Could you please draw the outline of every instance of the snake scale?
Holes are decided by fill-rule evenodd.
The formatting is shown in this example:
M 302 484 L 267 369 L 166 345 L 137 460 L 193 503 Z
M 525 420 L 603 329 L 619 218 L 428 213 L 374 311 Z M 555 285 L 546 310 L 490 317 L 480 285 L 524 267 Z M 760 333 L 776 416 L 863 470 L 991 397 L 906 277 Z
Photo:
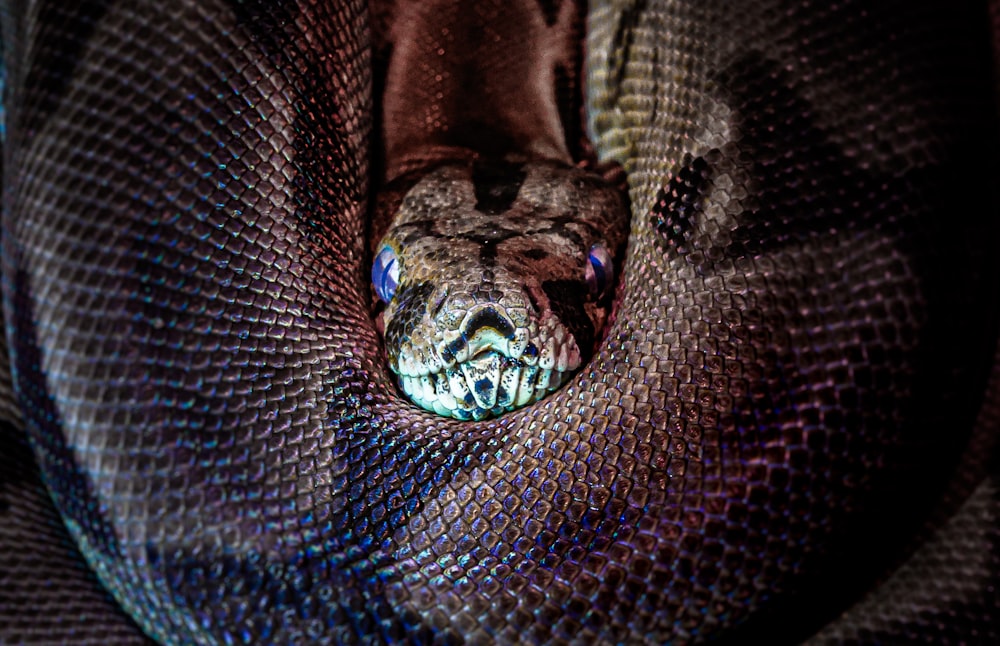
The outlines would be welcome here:
M 0 643 L 98 644 L 501 643 L 991 643 L 1000 639 L 1000 509 L 994 442 L 1000 419 L 994 79 L 991 40 L 1000 11 L 973 3 L 752 0 L 736 8 L 714 0 L 625 0 L 588 6 L 581 77 L 566 69 L 555 79 L 571 92 L 585 85 L 585 111 L 560 115 L 568 132 L 588 135 L 599 161 L 620 164 L 628 180 L 631 221 L 610 328 L 574 377 L 548 397 L 490 420 L 462 422 L 417 409 L 398 391 L 372 311 L 370 220 L 378 174 L 385 63 L 401 2 L 39 1 L 3 4 L 4 84 L 3 315 L 7 328 L 0 414 Z M 529 4 L 548 25 L 566 4 L 557 0 Z

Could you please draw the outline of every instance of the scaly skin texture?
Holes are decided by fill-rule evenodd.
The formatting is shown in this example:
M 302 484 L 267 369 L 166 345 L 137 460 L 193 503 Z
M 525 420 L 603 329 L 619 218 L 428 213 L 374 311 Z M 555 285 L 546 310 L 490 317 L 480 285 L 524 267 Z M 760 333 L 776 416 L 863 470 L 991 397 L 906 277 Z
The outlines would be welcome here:
M 521 163 L 475 158 L 435 167 L 412 178 L 394 203 L 392 225 L 376 249 L 391 248 L 399 273 L 399 289 L 382 313 L 390 367 L 400 378 L 401 389 L 417 404 L 440 414 L 463 419 L 480 419 L 532 403 L 560 387 L 591 356 L 604 331 L 614 289 L 613 261 L 600 267 L 607 270 L 607 286 L 587 285 L 588 256 L 597 248 L 606 250 L 608 258 L 621 259 L 628 218 L 627 203 L 616 187 L 595 174 L 557 162 L 536 161 Z
M 609 181 L 572 165 L 571 150 L 581 134 L 564 128 L 561 117 L 579 111 L 579 96 L 570 96 L 578 74 L 582 9 L 576 2 L 554 3 L 545 11 L 533 0 L 508 2 L 404 1 L 397 2 L 387 34 L 387 65 L 382 127 L 387 180 L 375 225 L 385 221 L 386 233 L 374 236 L 377 267 L 391 263 L 398 288 L 380 314 L 390 367 L 407 397 L 425 409 L 460 419 L 481 419 L 533 403 L 563 385 L 590 356 L 605 330 L 615 278 L 613 261 L 621 261 L 629 207 Z M 610 261 L 598 266 L 603 281 L 587 280 L 588 259 L 595 252 Z
M 714 637 L 738 643 L 877 641 L 996 642 L 1000 508 L 991 463 L 998 420 L 996 219 L 993 197 L 995 130 L 986 10 L 955 4 L 749 1 L 735 12 L 729 3 L 679 0 L 591 3 L 586 36 L 587 129 L 600 158 L 619 162 L 628 174 L 632 218 L 615 319 L 591 361 L 556 394 L 489 422 L 459 422 L 414 409 L 397 391 L 369 307 L 367 223 L 381 73 L 370 75 L 397 6 L 361 3 L 40 2 L 4 7 L 7 135 L 4 146 L 3 288 L 10 380 L 5 379 L 0 459 L 0 641 L 7 643 L 180 644 L 269 643 L 686 643 Z M 542 16 L 562 3 L 538 2 Z

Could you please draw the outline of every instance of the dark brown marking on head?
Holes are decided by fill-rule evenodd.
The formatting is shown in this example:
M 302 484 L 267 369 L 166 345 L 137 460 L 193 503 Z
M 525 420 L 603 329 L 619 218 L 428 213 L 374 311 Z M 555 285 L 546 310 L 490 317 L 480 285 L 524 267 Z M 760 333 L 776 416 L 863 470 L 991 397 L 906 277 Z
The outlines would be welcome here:
M 492 240 L 484 240 L 480 242 L 479 251 L 479 259 L 481 264 L 488 267 L 492 267 L 496 265 L 498 255 L 498 251 L 496 242 Z
M 543 249 L 539 248 L 535 248 L 533 249 L 529 249 L 522 252 L 523 256 L 528 259 L 537 261 L 542 260 L 550 256 L 549 252 Z
M 436 223 L 433 219 L 427 219 L 415 220 L 397 225 L 395 228 L 397 241 L 405 247 L 411 244 L 427 238 L 437 238 L 441 237 L 434 231 Z
M 584 303 L 588 300 L 589 290 L 586 284 L 579 280 L 551 280 L 542 282 L 542 288 L 549 300 L 550 309 L 575 338 L 583 359 L 588 360 L 592 353 L 596 334 L 593 323 L 584 307 Z
M 562 0 L 538 0 L 538 4 L 544 17 L 545 24 L 549 27 L 553 26 L 557 21 L 560 8 L 562 4 Z
M 556 234 L 568 240 L 579 248 L 583 248 L 585 244 L 585 240 L 575 229 L 575 227 L 583 227 L 588 229 L 595 238 L 600 237 L 600 232 L 595 229 L 591 224 L 579 219 L 576 212 L 570 212 L 560 216 L 548 218 L 548 226 L 543 229 L 539 229 L 539 233 Z
M 473 164 L 471 179 L 476 200 L 475 210 L 490 215 L 499 215 L 509 210 L 516 199 L 527 174 L 522 165 L 498 160 L 477 159 Z

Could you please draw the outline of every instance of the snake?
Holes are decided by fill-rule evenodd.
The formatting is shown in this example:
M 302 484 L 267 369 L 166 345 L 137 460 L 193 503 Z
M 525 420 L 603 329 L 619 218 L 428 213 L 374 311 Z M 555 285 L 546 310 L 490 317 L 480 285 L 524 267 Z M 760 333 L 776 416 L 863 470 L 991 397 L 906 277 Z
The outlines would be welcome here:
M 1000 499 L 995 458 L 1000 409 L 996 195 L 995 4 L 883 2 L 593 0 L 582 15 L 570 0 L 332 2 L 41 0 L 3 5 L 3 368 L 0 379 L 0 642 L 15 644 L 426 644 L 978 643 L 1000 640 Z M 588 269 L 614 268 L 605 285 L 550 310 L 574 338 L 564 353 L 567 374 L 508 410 L 498 386 L 473 393 L 466 420 L 409 400 L 390 337 L 413 338 L 423 315 L 398 323 L 393 304 L 425 266 L 404 255 L 448 237 L 460 268 L 484 270 L 472 241 L 507 259 L 527 250 L 509 212 L 536 186 L 549 200 L 535 221 L 556 231 L 572 260 L 543 265 L 582 294 Z M 511 365 L 498 346 L 529 346 L 513 314 L 482 309 L 499 298 L 472 302 L 482 325 L 450 328 L 453 351 Z M 396 235 L 380 217 L 424 204 L 438 213 L 457 201 L 497 226 L 463 231 L 439 218 Z M 571 227 L 563 213 L 599 206 L 603 196 L 627 205 L 627 216 Z M 475 42 L 451 40 L 461 22 L 500 46 L 501 59 L 480 58 Z M 433 82 L 441 69 L 479 72 L 441 87 Z M 551 305 L 543 287 L 527 285 L 543 318 Z
M 570 150 L 574 136 L 563 127 L 561 115 L 573 112 L 572 106 L 560 109 L 558 71 L 569 89 L 578 68 L 573 26 L 582 20 L 578 5 L 567 1 L 545 16 L 532 1 L 469 6 L 459 3 L 418 2 L 397 4 L 383 96 L 386 188 L 381 192 L 382 232 L 377 238 L 372 280 L 385 307 L 380 317 L 390 365 L 406 395 L 422 408 L 460 419 L 481 419 L 535 402 L 562 386 L 589 357 L 611 311 L 615 258 L 620 258 L 628 221 L 627 203 L 612 182 L 585 168 L 575 166 Z

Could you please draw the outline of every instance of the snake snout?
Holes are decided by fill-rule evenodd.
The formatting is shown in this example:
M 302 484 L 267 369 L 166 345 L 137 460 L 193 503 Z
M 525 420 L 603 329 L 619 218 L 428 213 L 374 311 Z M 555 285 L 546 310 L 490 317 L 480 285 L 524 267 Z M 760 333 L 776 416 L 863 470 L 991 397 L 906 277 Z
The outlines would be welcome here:
M 490 350 L 494 350 L 507 354 L 508 346 L 515 336 L 516 328 L 509 316 L 498 306 L 491 304 L 479 306 L 470 310 L 460 326 L 460 335 L 465 342 L 468 357 L 472 358 Z
M 436 346 L 439 368 L 418 374 L 413 371 L 400 375 L 400 384 L 404 392 L 418 405 L 441 414 L 463 419 L 479 419 L 509 411 L 535 401 L 557 388 L 580 363 L 580 353 L 571 335 L 553 320 L 532 323 L 527 327 L 519 325 L 500 303 L 480 303 L 468 309 L 455 329 L 445 335 Z
M 481 356 L 488 352 L 495 352 L 512 359 L 520 359 L 529 348 L 529 331 L 524 328 L 518 328 L 502 307 L 494 304 L 484 304 L 470 309 L 465 316 L 452 337 L 440 346 L 439 353 L 443 362 L 447 366 L 464 363 Z

